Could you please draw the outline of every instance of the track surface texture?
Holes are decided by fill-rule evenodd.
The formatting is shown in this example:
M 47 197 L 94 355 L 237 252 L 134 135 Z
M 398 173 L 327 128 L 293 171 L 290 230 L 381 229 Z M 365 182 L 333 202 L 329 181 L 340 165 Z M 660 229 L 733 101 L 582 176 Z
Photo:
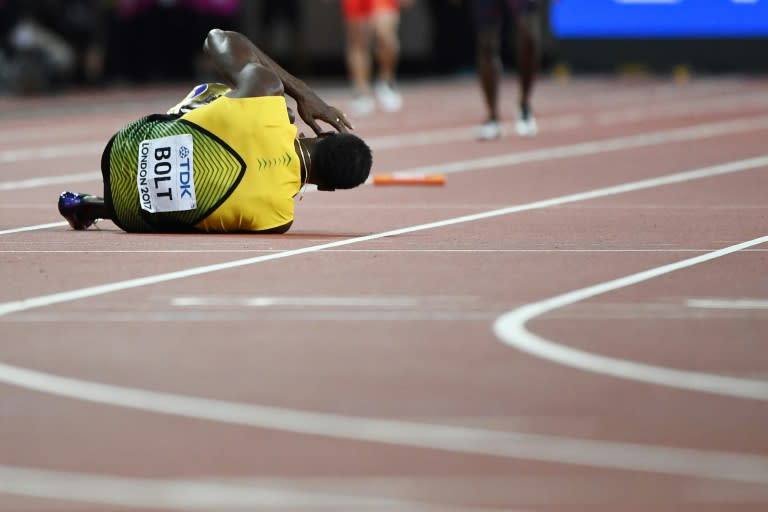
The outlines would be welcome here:
M 291 232 L 282 236 L 136 235 L 123 233 L 107 220 L 84 232 L 71 231 L 54 207 L 61 190 L 101 193 L 99 156 L 110 135 L 128 121 L 174 104 L 185 88 L 115 90 L 32 99 L 0 98 L 0 512 L 155 511 L 503 511 L 569 512 L 768 511 L 768 81 L 735 76 L 676 82 L 661 79 L 576 78 L 566 83 L 542 80 L 534 96 L 540 136 L 520 139 L 511 133 L 516 81 L 503 84 L 507 134 L 496 142 L 473 141 L 473 128 L 483 120 L 479 89 L 471 78 L 404 84 L 405 111 L 355 119 L 356 131 L 374 148 L 374 173 L 444 173 L 445 186 L 364 186 L 352 191 L 303 193 Z M 345 89 L 327 86 L 320 91 L 330 102 L 346 107 Z

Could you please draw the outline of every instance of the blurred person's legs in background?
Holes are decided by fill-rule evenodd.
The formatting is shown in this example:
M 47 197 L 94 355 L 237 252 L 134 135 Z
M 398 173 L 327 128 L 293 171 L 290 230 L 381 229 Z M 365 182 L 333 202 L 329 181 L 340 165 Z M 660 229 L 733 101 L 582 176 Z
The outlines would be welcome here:
M 533 136 L 539 131 L 531 106 L 531 97 L 538 66 L 541 35 L 536 0 L 472 0 L 473 14 L 476 30 L 478 75 L 487 113 L 486 121 L 478 128 L 476 135 L 478 139 L 487 140 L 498 138 L 502 136 L 499 109 L 499 86 L 503 70 L 502 56 L 503 34 L 503 20 L 513 20 L 516 36 L 516 52 L 519 90 L 517 118 L 515 128 L 519 136 Z
M 343 11 L 346 29 L 346 54 L 349 77 L 353 90 L 354 98 L 352 104 L 353 114 L 359 116 L 371 113 L 375 108 L 374 94 L 381 108 L 386 111 L 396 111 L 402 108 L 402 99 L 396 87 L 396 74 L 400 48 L 398 31 L 400 16 L 399 10 L 400 6 L 398 0 L 343 0 Z M 372 35 L 374 39 L 374 54 L 376 62 L 377 80 L 372 87 L 371 82 L 373 64 L 371 56 L 370 42 Z

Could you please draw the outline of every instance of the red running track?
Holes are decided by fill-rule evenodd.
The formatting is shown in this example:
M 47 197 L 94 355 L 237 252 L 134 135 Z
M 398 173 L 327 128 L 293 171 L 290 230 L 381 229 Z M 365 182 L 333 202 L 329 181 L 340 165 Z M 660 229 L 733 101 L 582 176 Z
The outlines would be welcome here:
M 445 187 L 363 187 L 354 191 L 304 194 L 291 233 L 281 236 L 129 235 L 102 221 L 96 230 L 75 233 L 63 225 L 54 207 L 61 189 L 100 192 L 99 157 L 104 142 L 122 123 L 175 102 L 182 89 L 124 90 L 28 100 L 0 99 L 0 324 L 0 511 L 245 510 L 765 511 L 768 506 L 768 279 L 768 97 L 765 80 L 732 77 L 677 83 L 661 80 L 576 79 L 568 83 L 542 81 L 535 96 L 541 135 L 478 144 L 471 130 L 482 118 L 478 89 L 469 79 L 405 85 L 406 111 L 356 120 L 357 130 L 374 147 L 374 172 L 440 172 L 448 177 Z M 505 112 L 513 112 L 514 81 L 505 87 Z M 344 106 L 343 90 L 327 88 L 326 97 Z

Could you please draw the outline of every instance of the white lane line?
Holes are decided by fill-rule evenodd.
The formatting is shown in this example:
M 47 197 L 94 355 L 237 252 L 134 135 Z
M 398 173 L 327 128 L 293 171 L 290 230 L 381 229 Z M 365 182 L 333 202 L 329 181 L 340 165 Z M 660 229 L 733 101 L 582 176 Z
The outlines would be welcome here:
M 468 254 L 473 255 L 482 254 L 523 253 L 540 253 L 544 254 L 573 253 L 597 254 L 602 253 L 702 253 L 714 250 L 710 248 L 704 249 L 677 248 L 657 249 L 476 249 L 366 249 L 329 249 L 324 252 L 353 253 L 392 253 L 415 254 L 421 253 L 430 254 Z M 159 249 L 133 250 L 92 250 L 88 249 L 78 250 L 37 249 L 9 250 L 0 249 L 0 254 L 137 254 L 188 254 L 192 253 L 209 254 L 238 254 L 271 253 L 280 252 L 285 249 L 198 249 L 171 249 L 167 250 Z M 752 248 L 743 252 L 768 252 L 768 249 Z M 56 225 L 64 225 L 67 223 L 59 223 Z
M 367 140 L 370 146 L 374 150 L 400 149 L 404 147 L 413 147 L 464 141 L 475 141 L 474 131 L 477 126 L 460 126 L 462 127 L 436 130 L 424 130 L 412 133 L 373 137 Z M 542 130 L 553 132 L 575 129 L 584 125 L 583 117 L 578 115 L 565 115 L 539 120 L 539 124 Z M 512 133 L 514 129 L 514 123 L 502 123 L 502 129 L 504 133 Z
M 747 120 L 741 119 L 700 125 L 663 131 L 657 131 L 548 148 L 455 162 L 420 167 L 399 171 L 398 173 L 415 175 L 437 173 L 447 174 L 514 165 L 539 161 L 544 161 L 599 154 L 607 152 L 715 137 L 759 130 L 768 128 L 768 115 Z
M 326 250 L 384 238 L 482 220 L 505 215 L 555 206 L 668 185 L 768 166 L 768 155 L 759 157 L 653 178 L 623 184 L 504 208 L 423 224 L 347 239 L 217 264 L 190 268 L 189 269 L 137 278 L 9 302 L 0 303 L 0 316 L 12 313 L 111 293 L 240 267 Z
M 101 139 L 110 137 L 113 133 L 121 128 L 124 124 L 120 123 L 116 123 L 111 127 L 106 127 L 88 120 L 87 124 L 79 125 L 67 124 L 66 128 L 52 131 L 47 129 L 41 129 L 39 126 L 35 127 L 19 127 L 11 129 L 0 129 L 0 139 L 5 144 L 20 143 L 29 143 L 35 141 L 44 141 L 40 144 L 46 144 L 58 139 L 59 141 L 64 137 L 71 138 L 84 137 L 90 139 L 96 138 Z
M 8 191 L 42 187 L 59 184 L 67 185 L 65 184 L 94 181 L 101 181 L 102 177 L 100 172 L 96 171 L 92 172 L 53 176 L 45 176 L 36 178 L 14 181 L 0 182 L 0 191 Z
M 260 507 L 327 509 L 337 510 L 342 507 L 401 510 L 405 507 L 416 511 L 415 504 L 392 499 L 383 499 L 338 495 L 298 490 L 296 483 L 286 482 L 282 485 L 267 486 L 259 483 L 233 483 L 198 480 L 164 480 L 106 476 L 94 474 L 42 470 L 0 465 L 0 494 L 18 495 L 22 496 L 137 508 L 194 510 L 237 509 Z
M 635 106 L 613 111 L 597 113 L 596 119 L 598 124 L 608 126 L 631 123 L 635 121 L 667 119 L 704 113 L 709 114 L 720 112 L 727 112 L 738 109 L 745 108 L 755 109 L 768 107 L 768 97 L 762 92 L 747 95 L 735 93 L 715 98 L 705 98 L 684 102 L 646 105 L 642 106 Z
M 768 484 L 768 457 L 719 451 L 706 451 L 639 444 L 580 439 L 463 427 L 322 413 L 195 397 L 99 383 L 58 376 L 12 366 L 0 363 L 0 382 L 62 397 L 126 408 L 237 425 L 348 440 L 396 445 L 460 453 L 614 469 Z
M 689 308 L 720 309 L 768 309 L 768 300 L 748 299 L 689 299 L 686 303 Z
M 37 225 L 28 226 L 3 230 L 0 230 L 0 235 L 13 234 L 23 232 L 41 230 L 48 229 L 56 227 L 61 227 L 69 225 L 66 221 L 59 221 L 61 222 L 56 222 Z
M 566 366 L 598 374 L 675 388 L 754 400 L 768 401 L 768 381 L 738 378 L 650 365 L 622 359 L 604 356 L 568 347 L 542 337 L 528 330 L 525 325 L 533 319 L 551 311 L 609 292 L 637 284 L 672 272 L 717 259 L 754 246 L 768 243 L 768 235 L 694 257 L 588 287 L 522 306 L 499 317 L 494 324 L 494 331 L 501 341 L 528 354 Z
M 246 297 L 224 296 L 184 296 L 171 298 L 170 305 L 177 307 L 245 307 L 264 308 L 285 306 L 294 307 L 311 307 L 320 308 L 324 307 L 389 308 L 414 308 L 426 303 L 447 302 L 447 298 L 437 297 L 389 297 L 379 296 L 375 297 L 357 296 L 342 297 L 322 296 L 264 296 Z
M 106 142 L 95 143 L 73 143 L 58 145 L 50 145 L 42 147 L 25 148 L 0 151 L 0 163 L 13 163 L 21 161 L 38 160 L 44 160 L 67 157 L 79 157 L 85 155 L 100 154 L 103 152 Z
M 287 309 L 258 310 L 258 318 L 254 312 L 241 310 L 231 311 L 216 309 L 185 311 L 176 310 L 144 312 L 140 313 L 143 322 L 151 323 L 170 323 L 221 322 L 286 321 L 295 325 L 300 322 L 388 322 L 441 322 L 452 323 L 473 321 L 482 321 L 484 325 L 498 317 L 496 312 L 467 312 L 457 308 L 451 309 L 446 307 L 441 310 L 411 310 L 403 308 L 387 310 L 373 310 L 356 308 L 325 310 Z M 91 326 L 101 324 L 133 322 L 137 316 L 137 311 L 121 312 L 106 312 L 90 310 L 90 312 L 44 313 L 21 313 L 5 319 L 5 322 L 37 324 L 45 323 L 68 324 L 76 324 L 85 323 Z

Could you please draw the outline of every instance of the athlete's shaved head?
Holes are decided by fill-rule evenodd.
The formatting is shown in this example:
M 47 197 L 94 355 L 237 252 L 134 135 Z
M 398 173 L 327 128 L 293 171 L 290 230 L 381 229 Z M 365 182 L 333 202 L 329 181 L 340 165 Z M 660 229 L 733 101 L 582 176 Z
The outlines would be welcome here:
M 319 190 L 350 189 L 356 187 L 365 182 L 369 175 L 372 165 L 372 153 L 370 147 L 360 138 L 355 135 L 347 133 L 333 133 L 318 137 L 312 148 L 311 161 L 311 167 L 312 181 L 317 184 Z

